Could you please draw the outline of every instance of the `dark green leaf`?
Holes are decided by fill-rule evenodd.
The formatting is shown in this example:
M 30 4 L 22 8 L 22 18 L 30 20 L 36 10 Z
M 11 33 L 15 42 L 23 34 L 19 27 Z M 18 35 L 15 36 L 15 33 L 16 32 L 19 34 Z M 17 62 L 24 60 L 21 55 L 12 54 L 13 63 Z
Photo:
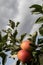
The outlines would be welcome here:
M 34 65 L 32 61 L 31 61 L 26 64 L 28 65 Z
M 36 55 L 36 60 L 35 64 L 38 65 L 40 65 L 40 60 L 38 55 Z
M 32 46 L 35 50 L 37 47 L 37 45 L 33 44 L 30 44 L 30 46 Z
M 41 47 L 40 52 L 40 54 L 43 54 L 43 47 Z
M 1 52 L 4 45 L 4 43 L 2 42 L 0 42 L 0 50 Z
M 35 4 L 29 7 L 32 8 L 40 8 L 38 9 L 42 8 L 41 5 Z
M 7 56 L 4 52 L 0 52 L 0 57 L 2 57 L 2 65 L 5 65 Z
M 11 33 L 10 34 L 13 32 L 12 31 L 9 27 L 7 30 L 7 34 Z
M 20 61 L 18 60 L 17 59 L 16 65 L 20 65 Z
M 15 45 L 11 48 L 10 46 L 11 51 L 12 49 L 11 54 L 17 54 L 17 53 L 21 48 L 17 45 Z
M 11 51 L 10 48 L 5 48 L 5 52 Z
M 43 23 L 43 16 L 41 17 L 39 17 L 36 21 L 35 23 Z
M 43 47 L 43 41 L 42 39 L 42 43 L 37 46 L 39 47 Z
M 21 22 L 17 22 L 16 25 L 17 28 L 18 26 L 20 23 Z
M 25 33 L 21 35 L 20 42 L 24 39 L 27 33 Z
M 16 23 L 11 20 L 9 20 L 9 23 L 11 23 L 7 25 L 11 26 L 12 29 L 14 29 L 15 25 L 15 24 Z
M 4 49 L 4 47 L 6 44 L 8 35 L 4 35 L 2 38 L 2 41 L 0 43 L 0 51 Z
M 30 6 L 30 8 L 34 8 L 35 9 L 31 12 L 34 13 L 36 12 L 37 13 L 42 13 L 43 14 L 42 6 L 37 4 L 33 4 L 35 5 Z
M 2 36 L 0 31 L 0 43 L 2 40 Z
M 18 42 L 16 38 L 16 37 L 18 33 L 16 29 L 12 35 L 11 33 L 10 40 L 11 38 L 10 43 L 16 44 L 14 43 Z
M 34 43 L 34 45 L 37 37 L 37 32 L 35 32 L 30 36 L 29 35 L 28 40 L 32 41 Z
M 7 34 L 2 37 L 2 41 L 3 43 L 7 42 L 8 35 Z
M 42 25 L 39 29 L 39 33 L 43 36 L 43 23 Z
M 35 43 L 37 36 L 37 32 L 34 32 L 32 35 L 32 39 L 33 43 Z
M 38 39 L 38 44 L 39 44 L 43 43 L 43 37 L 42 39 Z
M 15 39 L 18 33 L 16 29 L 13 34 L 13 36 Z
M 7 31 L 3 29 L 2 31 L 5 33 L 7 33 Z

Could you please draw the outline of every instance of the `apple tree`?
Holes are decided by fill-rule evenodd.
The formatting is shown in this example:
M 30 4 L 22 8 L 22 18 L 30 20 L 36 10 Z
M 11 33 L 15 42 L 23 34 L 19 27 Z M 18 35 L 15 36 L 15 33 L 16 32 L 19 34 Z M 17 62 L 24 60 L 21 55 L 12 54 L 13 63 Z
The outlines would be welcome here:
M 27 42 L 24 42 L 23 45 L 21 46 L 22 43 L 25 37 L 27 35 L 27 33 L 21 34 L 21 36 L 19 38 L 17 36 L 18 35 L 18 29 L 17 28 L 18 28 L 19 22 L 15 23 L 14 21 L 11 20 L 9 20 L 9 24 L 8 24 L 9 28 L 5 30 L 3 29 L 2 31 L 0 31 L 0 56 L 2 58 L 2 65 L 5 65 L 6 62 L 7 54 L 5 54 L 5 52 L 11 51 L 10 55 L 11 54 L 11 57 L 14 58 L 14 61 L 17 55 L 19 55 L 18 60 L 17 60 L 16 65 L 20 65 L 20 63 L 22 62 L 22 65 L 25 65 L 26 64 L 26 65 L 40 65 L 40 57 L 43 56 L 43 5 L 41 6 L 42 5 L 34 4 L 34 5 L 30 6 L 30 8 L 35 8 L 31 11 L 32 12 L 32 14 L 42 14 L 41 16 L 35 21 L 35 24 L 41 24 L 41 27 L 39 29 L 38 32 L 36 31 L 32 35 L 30 34 L 28 35 L 29 37 L 26 40 L 30 41 L 31 43 L 30 45 L 28 44 L 29 42 L 27 43 Z M 24 48 L 27 48 L 28 46 L 26 47 L 26 44 L 28 44 L 29 46 L 31 46 L 31 50 L 30 51 L 24 50 Z M 37 39 L 38 33 L 39 32 L 40 38 Z M 5 35 L 2 35 L 2 32 L 5 33 Z M 29 59 L 29 56 L 31 55 L 31 59 Z M 37 39 L 37 45 L 36 45 L 36 39 Z M 25 60 L 26 61 L 25 63 L 23 61 Z M 23 49 L 22 48 L 23 47 Z M 28 49 L 30 49 L 28 48 Z M 23 52 L 23 51 L 25 51 Z M 29 54 L 31 54 L 29 55 Z M 21 60 L 21 59 L 23 59 Z M 24 60 L 22 61 L 22 60 Z M 26 60 L 28 60 L 26 61 Z M 29 61 L 29 60 L 31 60 Z M 25 43 L 26 43 L 26 44 Z M 21 46 L 21 47 L 20 47 Z M 25 46 L 25 47 L 24 47 Z M 19 51 L 20 51 L 20 52 Z M 22 51 L 22 52 L 21 52 Z M 29 53 L 29 54 L 28 54 Z M 28 59 L 29 59 L 29 60 Z M 27 62 L 28 61 L 28 62 Z M 42 64 L 43 64 L 43 63 Z

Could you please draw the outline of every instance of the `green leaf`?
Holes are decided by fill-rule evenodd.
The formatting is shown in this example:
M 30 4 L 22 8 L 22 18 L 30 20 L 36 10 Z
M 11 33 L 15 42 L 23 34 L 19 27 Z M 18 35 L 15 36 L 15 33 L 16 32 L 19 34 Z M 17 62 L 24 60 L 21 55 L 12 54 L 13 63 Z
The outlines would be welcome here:
M 17 22 L 16 25 L 17 28 L 18 26 L 20 23 L 21 22 Z
M 43 37 L 42 39 L 38 39 L 38 44 L 39 44 L 43 43 Z
M 35 31 L 32 35 L 32 39 L 33 43 L 35 43 L 38 33 L 36 32 Z
M 4 43 L 0 42 L 0 53 L 2 50 L 3 44 Z
M 13 30 L 15 26 L 15 24 L 16 23 L 11 20 L 9 20 L 9 24 L 8 24 Z
M 10 33 L 10 35 L 12 31 L 9 27 L 7 30 L 7 34 Z
M 38 46 L 34 44 L 30 44 L 30 46 L 34 49 L 38 48 L 36 47 Z
M 0 50 L 1 52 L 4 45 L 4 43 L 2 42 L 0 42 Z
M 14 43 L 18 42 L 16 38 L 16 37 L 18 33 L 16 29 L 12 35 L 11 33 L 10 40 L 11 38 L 10 43 L 16 44 Z
M 7 59 L 7 55 L 3 52 L 0 52 L 0 56 L 2 59 L 2 65 L 5 65 Z
M 41 17 L 39 17 L 36 21 L 35 23 L 43 23 L 43 16 Z
M 35 4 L 31 6 L 29 7 L 31 8 L 42 8 L 41 5 Z
M 32 41 L 34 45 L 38 34 L 39 33 L 35 32 L 31 35 L 29 35 L 28 40 Z
M 2 38 L 2 41 L 0 43 L 0 50 L 1 52 L 6 44 L 8 35 L 4 35 Z
M 34 65 L 31 60 L 30 62 L 26 63 L 28 65 Z
M 17 45 L 13 45 L 12 49 L 10 46 L 11 52 L 11 54 L 17 54 L 17 53 L 21 48 Z
M 8 34 L 4 35 L 2 38 L 2 42 L 5 43 L 7 42 Z
M 33 4 L 35 5 L 30 6 L 30 8 L 34 8 L 34 10 L 32 10 L 32 13 L 36 13 L 34 12 L 43 14 L 42 6 L 37 4 Z
M 13 51 L 14 53 L 19 51 L 21 48 L 14 48 Z
M 16 29 L 13 34 L 13 36 L 15 39 L 18 33 Z
M 18 60 L 17 59 L 16 65 L 20 65 L 20 61 Z
M 32 35 L 30 33 L 29 36 L 27 39 L 31 41 L 32 41 Z
M 39 29 L 39 33 L 43 36 L 43 23 L 42 25 Z
M 7 30 L 3 30 L 5 29 L 1 30 L 5 33 L 7 33 Z
M 2 35 L 0 31 L 0 43 L 2 40 Z
M 43 43 L 40 43 L 38 46 L 39 47 L 43 47 Z M 43 40 L 41 41 L 43 42 Z
M 25 37 L 27 33 L 25 33 L 21 35 L 20 42 L 22 42 L 22 41 Z

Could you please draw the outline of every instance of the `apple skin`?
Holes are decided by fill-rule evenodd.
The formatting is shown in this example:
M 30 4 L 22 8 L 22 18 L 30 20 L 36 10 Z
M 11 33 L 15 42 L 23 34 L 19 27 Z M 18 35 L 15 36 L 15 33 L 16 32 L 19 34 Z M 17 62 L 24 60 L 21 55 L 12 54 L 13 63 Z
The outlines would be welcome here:
M 22 42 L 20 46 L 21 48 L 22 49 L 28 51 L 32 50 L 31 49 L 30 43 L 31 44 L 33 43 L 29 40 L 26 40 Z
M 20 50 L 17 55 L 18 59 L 24 63 L 29 62 L 31 58 L 31 56 L 30 52 L 24 50 Z

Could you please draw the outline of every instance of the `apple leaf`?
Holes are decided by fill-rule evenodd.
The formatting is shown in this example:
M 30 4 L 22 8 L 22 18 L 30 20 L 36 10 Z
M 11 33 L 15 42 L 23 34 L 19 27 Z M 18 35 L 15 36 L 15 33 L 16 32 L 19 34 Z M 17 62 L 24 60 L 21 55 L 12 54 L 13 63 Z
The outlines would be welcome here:
M 38 44 L 39 44 L 43 43 L 43 37 L 42 39 L 38 39 Z
M 13 32 L 13 36 L 15 39 L 18 33 L 16 29 L 14 33 Z
M 32 36 L 32 40 L 34 44 L 35 43 L 38 33 L 36 32 L 34 32 Z
M 5 65 L 7 59 L 7 55 L 3 52 L 0 52 L 0 56 L 2 59 L 2 65 Z
M 20 42 L 24 39 L 27 33 L 25 33 L 21 35 Z
M 43 16 L 42 16 L 38 18 L 35 23 L 43 23 Z
M 32 13 L 39 13 L 43 14 L 42 6 L 37 4 L 33 4 L 35 5 L 30 6 L 30 8 L 34 8 L 32 11 Z
M 0 31 L 0 43 L 2 40 L 2 35 Z
M 17 22 L 16 25 L 17 28 L 18 26 L 20 23 L 21 22 Z
M 18 31 L 16 29 L 13 34 L 10 35 L 10 43 L 14 43 L 14 45 L 17 41 L 16 37 L 18 33 Z
M 16 23 L 11 20 L 9 20 L 9 24 L 8 24 L 13 30 L 15 26 L 15 24 Z
M 11 52 L 12 56 L 13 54 L 17 54 L 17 52 L 21 49 L 19 48 L 14 49 L 16 48 L 14 48 Z
M 39 33 L 43 36 L 43 23 L 42 25 L 39 29 Z
M 31 61 L 25 64 L 29 65 L 34 65 L 34 63 L 35 62 Z
M 2 32 L 7 33 L 7 30 L 4 30 L 3 28 Z
M 17 59 L 16 65 L 20 65 L 20 61 L 18 60 Z
M 5 43 L 7 41 L 8 35 L 7 34 L 2 37 L 2 42 Z

